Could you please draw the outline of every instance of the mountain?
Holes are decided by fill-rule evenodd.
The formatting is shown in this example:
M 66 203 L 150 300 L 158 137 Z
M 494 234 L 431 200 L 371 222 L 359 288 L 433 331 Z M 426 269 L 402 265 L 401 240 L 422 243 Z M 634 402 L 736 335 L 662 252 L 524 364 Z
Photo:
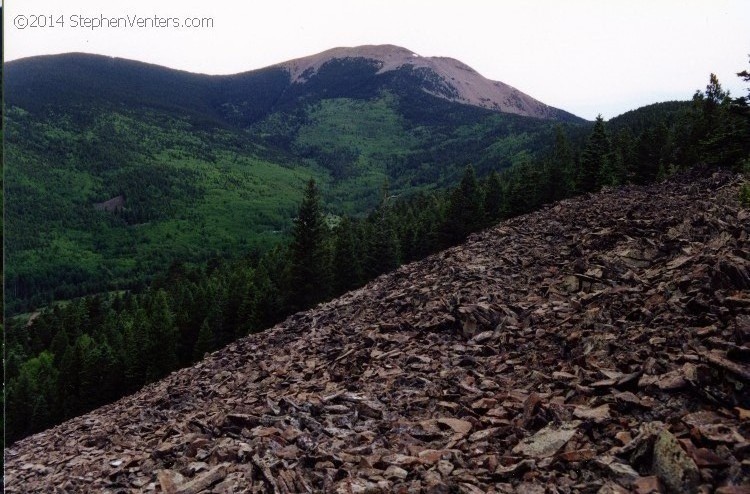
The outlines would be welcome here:
M 573 130 L 589 125 L 575 116 L 543 105 L 513 88 L 487 80 L 459 62 L 450 59 L 417 57 L 403 48 L 384 46 L 339 49 L 258 70 L 223 77 L 195 74 L 134 61 L 80 53 L 35 57 L 9 62 L 5 68 L 6 112 L 7 269 L 8 313 L 25 312 L 53 301 L 109 290 L 140 289 L 176 260 L 199 263 L 215 257 L 236 258 L 280 244 L 291 226 L 304 182 L 313 177 L 320 185 L 331 214 L 363 215 L 378 205 L 384 182 L 398 197 L 454 186 L 467 163 L 472 163 L 480 176 L 529 160 L 549 147 L 557 124 Z
M 14 444 L 6 453 L 6 492 L 159 490 L 163 492 L 234 492 L 238 487 L 251 492 L 541 492 L 551 484 L 578 492 L 698 492 L 738 492 L 750 481 L 747 418 L 750 402 L 744 388 L 750 379 L 746 344 L 750 335 L 750 264 L 746 256 L 748 210 L 738 203 L 741 177 L 724 172 L 687 175 L 649 187 L 630 186 L 564 201 L 475 235 L 465 244 L 404 267 L 340 298 L 293 316 L 270 330 L 243 339 L 129 397 Z
M 422 57 L 407 49 L 392 45 L 367 45 L 352 48 L 344 47 L 335 48 L 315 55 L 285 62 L 276 66 L 289 71 L 292 83 L 304 85 L 317 75 L 321 68 L 335 60 L 364 60 L 377 68 L 377 75 L 400 71 L 409 72 L 417 78 L 423 91 L 446 100 L 480 107 L 502 112 L 534 117 L 567 121 L 576 119 L 571 114 L 548 106 L 504 83 L 486 79 L 469 66 L 455 59 L 444 57 Z
M 318 91 L 344 96 L 373 96 L 377 91 L 407 85 L 442 99 L 505 113 L 563 121 L 582 121 L 578 117 L 559 109 L 550 107 L 503 83 L 486 79 L 470 67 L 457 60 L 444 57 L 421 57 L 407 49 L 392 45 L 368 45 L 350 48 L 336 48 L 314 55 L 281 63 L 270 67 L 228 76 L 206 76 L 123 59 L 77 53 L 27 58 L 9 63 L 8 82 L 9 102 L 25 108 L 36 108 L 50 104 L 105 103 L 119 102 L 128 104 L 159 107 L 210 115 L 220 121 L 248 124 L 256 121 L 276 109 L 312 97 Z

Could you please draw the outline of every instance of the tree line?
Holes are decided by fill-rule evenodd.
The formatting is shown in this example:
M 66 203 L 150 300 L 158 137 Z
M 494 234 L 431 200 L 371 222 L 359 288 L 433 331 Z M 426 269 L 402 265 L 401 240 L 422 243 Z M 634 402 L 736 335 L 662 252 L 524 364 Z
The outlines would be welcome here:
M 532 211 L 545 203 L 626 183 L 649 183 L 697 163 L 741 169 L 750 165 L 750 112 L 747 98 L 730 98 L 712 74 L 705 92 L 698 91 L 689 104 L 662 104 L 606 122 L 599 116 L 583 141 L 571 139 L 560 126 L 550 151 L 539 159 L 523 159 L 515 167 L 479 178 L 468 164 L 458 185 L 449 191 L 422 192 L 406 198 L 394 197 L 384 183 L 379 206 L 366 217 L 337 217 L 327 214 L 315 180 L 308 181 L 289 242 L 263 254 L 252 253 L 240 261 L 215 260 L 201 266 L 175 262 L 142 293 L 121 292 L 85 297 L 49 307 L 27 318 L 10 319 L 6 332 L 7 440 L 11 442 L 114 400 L 193 362 L 238 338 L 268 328 L 289 315 L 351 290 L 399 266 L 464 241 L 472 233 L 506 218 Z

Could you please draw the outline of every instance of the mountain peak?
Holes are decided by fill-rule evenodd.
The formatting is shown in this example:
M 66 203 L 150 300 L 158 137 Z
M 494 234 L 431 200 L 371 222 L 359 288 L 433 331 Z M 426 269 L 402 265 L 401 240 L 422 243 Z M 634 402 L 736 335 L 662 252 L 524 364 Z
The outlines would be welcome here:
M 395 69 L 421 57 L 412 51 L 396 45 L 386 44 L 382 45 L 364 45 L 353 47 L 337 47 L 312 55 L 283 62 L 274 66 L 286 68 L 290 73 L 292 82 L 304 82 L 324 64 L 335 59 L 353 59 L 362 58 L 376 61 L 381 63 L 380 72 Z
M 334 60 L 351 59 L 365 59 L 374 61 L 378 69 L 377 74 L 383 74 L 391 71 L 407 68 L 421 75 L 424 82 L 423 89 L 432 95 L 455 102 L 481 107 L 496 111 L 540 118 L 553 119 L 560 118 L 563 113 L 502 82 L 489 80 L 461 61 L 448 57 L 424 57 L 406 48 L 389 44 L 382 45 L 365 45 L 353 47 L 337 47 L 312 55 L 283 62 L 274 66 L 284 68 L 289 72 L 292 83 L 304 84 L 316 75 L 321 67 Z

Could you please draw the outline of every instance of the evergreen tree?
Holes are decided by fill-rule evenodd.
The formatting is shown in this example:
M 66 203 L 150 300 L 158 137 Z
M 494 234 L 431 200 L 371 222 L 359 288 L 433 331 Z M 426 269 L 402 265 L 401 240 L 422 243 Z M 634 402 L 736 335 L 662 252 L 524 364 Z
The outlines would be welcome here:
M 484 213 L 489 225 L 499 220 L 502 212 L 503 190 L 502 183 L 499 174 L 493 170 L 487 179 L 484 197 Z
M 10 441 L 46 427 L 53 423 L 53 412 L 58 372 L 53 363 L 53 357 L 51 353 L 44 351 L 39 356 L 26 361 L 20 368 L 18 377 L 8 382 L 7 395 L 7 417 L 9 436 Z
M 442 196 L 431 195 L 419 204 L 419 212 L 416 219 L 416 225 L 414 233 L 413 251 L 409 260 L 414 260 L 421 259 L 438 250 L 440 246 L 440 229 L 444 220 L 443 213 L 445 206 Z
M 395 230 L 393 226 L 389 204 L 390 199 L 388 183 L 386 180 L 381 189 L 381 198 L 379 207 L 372 215 L 368 239 L 368 257 L 365 269 L 369 278 L 374 278 L 381 274 L 395 269 L 399 264 L 399 248 Z
M 698 142 L 698 150 L 697 155 L 700 160 L 706 163 L 722 166 L 737 167 L 750 156 L 750 124 L 747 113 L 744 108 L 734 109 L 729 93 L 723 89 L 716 76 L 712 72 L 705 93 L 698 91 L 692 99 L 697 112 L 693 114 L 695 119 L 693 140 Z
M 78 381 L 79 385 L 77 401 L 77 407 L 81 412 L 92 409 L 99 404 L 103 393 L 104 378 L 107 373 L 107 366 L 105 359 L 95 341 L 87 334 L 83 334 L 76 340 L 75 347 L 76 358 L 79 363 L 79 372 Z
M 147 363 L 145 352 L 143 351 L 144 345 L 147 345 L 147 338 L 149 334 L 147 327 L 148 322 L 146 314 L 143 309 L 136 304 L 133 310 L 130 323 L 126 325 L 125 334 L 125 372 L 126 382 L 130 389 L 136 389 L 147 381 Z
M 737 76 L 741 78 L 744 81 L 750 83 L 750 71 L 746 70 L 737 73 Z M 749 85 L 747 89 L 748 93 L 748 96 L 744 98 L 744 103 L 745 107 L 750 106 L 750 86 Z M 749 54 L 748 58 L 750 61 L 750 56 Z
M 224 325 L 225 325 L 226 338 L 231 341 L 246 334 L 240 328 L 248 316 L 244 311 L 252 308 L 243 305 L 246 299 L 246 295 L 251 289 L 252 282 L 249 270 L 244 266 L 238 266 L 234 269 L 227 272 L 227 286 L 225 290 L 225 300 L 223 304 L 225 317 Z
M 553 201 L 568 197 L 574 193 L 576 189 L 576 179 L 577 171 L 573 151 L 562 126 L 558 125 L 555 129 L 555 143 L 553 149 L 550 176 L 550 180 L 552 187 L 552 197 L 549 199 Z
M 332 265 L 333 277 L 333 285 L 336 293 L 343 293 L 353 289 L 360 285 L 362 276 L 361 271 L 360 254 L 356 244 L 353 221 L 348 217 L 344 217 L 337 227 L 334 246 L 334 256 Z
M 289 305 L 292 310 L 301 310 L 311 306 L 324 299 L 328 293 L 328 269 L 325 250 L 326 230 L 321 209 L 318 189 L 314 180 L 310 179 L 307 185 L 302 203 L 294 225 L 292 243 L 290 249 Z
M 50 346 L 50 350 L 54 357 L 54 362 L 55 366 L 59 368 L 64 353 L 70 344 L 67 332 L 63 326 L 57 333 L 53 338 Z
M 242 299 L 237 314 L 237 324 L 236 333 L 239 338 L 255 331 L 258 329 L 257 312 L 257 302 L 258 298 L 256 292 L 255 282 L 257 275 L 257 270 L 252 273 L 250 284 L 245 289 L 242 295 Z
M 472 166 L 467 164 L 460 185 L 452 191 L 449 201 L 445 220 L 442 226 L 441 233 L 442 242 L 444 246 L 455 245 L 465 240 L 469 234 L 479 229 L 484 223 L 484 210 L 482 192 L 479 186 Z
M 282 316 L 291 310 L 284 305 L 285 295 L 280 284 L 284 273 L 287 269 L 287 261 L 288 255 L 286 249 L 277 248 L 261 257 L 253 277 L 255 316 L 255 326 L 249 331 L 257 331 L 271 326 L 280 320 Z
M 581 164 L 577 181 L 579 186 L 580 192 L 589 192 L 596 191 L 604 180 L 608 179 L 608 175 L 602 176 L 602 171 L 609 175 L 610 167 L 609 163 L 610 157 L 610 144 L 603 119 L 600 114 L 596 120 L 581 157 Z
M 209 324 L 208 319 L 207 319 L 202 323 L 194 348 L 193 357 L 195 361 L 201 360 L 205 354 L 210 352 L 215 349 L 214 336 Z
M 635 156 L 634 163 L 632 167 L 633 173 L 633 180 L 635 183 L 642 184 L 653 182 L 657 177 L 659 169 L 665 165 L 663 157 L 667 143 L 668 135 L 668 129 L 663 122 L 659 124 L 651 126 L 640 135 L 635 146 Z
M 146 325 L 147 334 L 143 346 L 147 367 L 147 380 L 152 381 L 164 376 L 176 368 L 177 364 L 177 332 L 174 322 L 174 316 L 171 311 L 166 293 L 163 289 L 159 289 L 150 297 L 150 303 L 148 309 L 148 321 Z
M 382 206 L 375 218 L 370 230 L 370 236 L 368 262 L 365 269 L 371 279 L 379 275 L 390 271 L 398 267 L 399 263 L 399 250 L 397 238 L 390 218 L 385 208 Z
M 548 199 L 542 196 L 544 180 L 539 165 L 535 165 L 526 155 L 521 161 L 510 169 L 504 176 L 506 182 L 505 193 L 504 195 L 505 199 L 503 209 L 506 217 L 522 214 L 529 212 L 537 206 Z

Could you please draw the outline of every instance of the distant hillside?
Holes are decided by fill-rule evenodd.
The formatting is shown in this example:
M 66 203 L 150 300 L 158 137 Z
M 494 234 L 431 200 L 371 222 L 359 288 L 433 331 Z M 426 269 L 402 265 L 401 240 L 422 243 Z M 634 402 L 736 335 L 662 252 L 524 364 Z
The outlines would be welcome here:
M 637 134 L 646 131 L 650 128 L 659 125 L 670 126 L 693 105 L 690 101 L 670 101 L 666 102 L 656 103 L 628 111 L 609 120 L 608 123 L 610 130 L 614 132 L 623 128 L 628 128 L 632 133 Z
M 164 270 L 174 260 L 201 262 L 212 257 L 232 258 L 277 245 L 288 230 L 305 181 L 313 177 L 321 186 L 332 213 L 364 214 L 378 203 L 381 188 L 386 179 L 394 196 L 455 185 L 465 164 L 472 163 L 481 176 L 526 160 L 550 146 L 554 125 L 587 126 L 580 118 L 546 106 L 510 87 L 490 81 L 456 61 L 418 57 L 401 48 L 387 46 L 341 49 L 259 70 L 227 76 L 193 74 L 139 62 L 87 54 L 44 56 L 10 62 L 5 69 L 7 142 L 7 263 L 8 309 L 12 313 L 26 311 L 51 301 L 106 290 L 144 287 L 153 274 Z M 116 199 L 121 207 L 110 209 L 97 206 Z
M 300 100 L 316 100 L 325 94 L 326 99 L 338 97 L 371 97 L 379 91 L 393 89 L 406 93 L 416 90 L 450 101 L 507 113 L 562 121 L 581 122 L 581 118 L 548 106 L 501 82 L 487 80 L 462 62 L 450 58 L 421 57 L 406 49 L 391 45 L 336 48 L 311 56 L 248 72 L 226 76 L 212 76 L 190 73 L 130 60 L 77 53 L 27 58 L 10 63 L 8 74 L 9 103 L 30 110 L 52 105 L 101 104 L 120 104 L 185 111 L 235 123 L 248 125 L 275 111 L 298 104 Z
M 683 176 L 651 187 L 629 186 L 564 201 L 532 214 L 517 217 L 470 238 L 465 244 L 403 267 L 335 300 L 293 316 L 270 330 L 244 338 L 127 398 L 19 441 L 6 450 L 5 492 L 92 492 L 144 490 L 187 493 L 230 492 L 239 485 L 251 492 L 465 492 L 542 493 L 551 485 L 574 492 L 746 492 L 750 451 L 747 341 L 750 336 L 750 264 L 746 255 L 749 211 L 738 202 L 741 177 L 723 172 Z

